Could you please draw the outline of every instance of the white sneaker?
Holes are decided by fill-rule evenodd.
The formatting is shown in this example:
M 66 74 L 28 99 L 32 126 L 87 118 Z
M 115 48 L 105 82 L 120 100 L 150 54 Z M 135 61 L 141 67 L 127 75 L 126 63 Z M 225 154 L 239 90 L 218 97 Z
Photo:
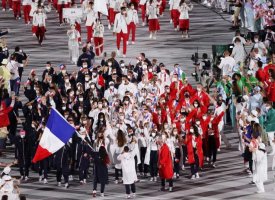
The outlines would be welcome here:
M 129 45 L 129 41 L 127 41 L 126 44 Z
M 21 176 L 20 180 L 24 180 L 24 176 Z
M 43 183 L 46 184 L 48 183 L 47 179 L 44 179 Z
M 39 182 L 42 182 L 43 179 L 42 176 L 39 176 Z
M 173 187 L 169 187 L 169 192 L 172 192 L 173 191 Z
M 175 179 L 177 175 L 175 174 L 177 173 L 174 173 L 174 177 Z
M 170 24 L 174 23 L 173 22 L 172 18 L 171 20 L 170 18 Z
M 255 193 L 261 194 L 259 193 L 265 193 L 265 191 L 263 190 L 259 190 Z
M 126 55 L 124 53 L 122 57 L 125 58 L 126 58 Z
M 157 182 L 157 177 L 154 177 L 154 182 Z
M 73 181 L 74 180 L 72 175 L 69 175 L 69 181 Z
M 153 36 L 153 39 L 156 40 L 156 36 Z
M 92 194 L 94 198 L 95 196 L 96 198 L 96 192 L 97 194 L 96 190 L 93 190 Z
M 118 184 L 118 180 L 115 180 L 114 183 L 117 184 Z
M 195 176 L 195 178 L 200 178 L 199 173 L 196 173 Z
M 111 24 L 108 24 L 108 28 L 110 31 L 111 27 Z
M 104 193 L 101 193 L 100 196 L 103 197 L 104 197 Z
M 136 196 L 136 194 L 134 193 L 132 193 L 132 198 L 135 198 Z
M 128 195 L 127 194 L 126 199 L 130 199 L 131 197 L 132 196 Z
M 59 187 L 61 187 L 61 182 L 58 182 L 57 185 Z
M 9 7 L 9 11 L 12 11 L 14 9 L 10 8 Z
M 117 50 L 117 56 L 120 56 L 120 50 Z
M 83 183 L 86 184 L 86 179 L 85 180 L 84 178 Z
M 20 20 L 21 20 L 21 17 L 17 18 Z
M 143 21 L 142 26 L 145 26 L 145 22 L 144 23 Z
M 187 35 L 186 33 L 186 39 L 190 38 L 189 37 L 188 33 Z
M 149 38 L 152 39 L 153 35 L 151 32 Z
M 194 180 L 196 178 L 195 175 L 192 175 L 191 178 L 191 180 Z
M 2 11 L 6 11 L 5 7 L 4 9 L 3 7 Z
M 132 41 L 132 45 L 136 44 L 134 43 L 136 42 Z
M 36 36 L 34 32 L 32 35 L 32 36 Z
M 178 29 L 176 28 L 173 30 L 178 31 Z
M 182 170 L 184 171 L 185 170 L 185 166 L 183 164 L 182 166 Z
M 69 186 L 69 184 L 67 183 L 65 183 L 65 186 L 64 186 L 66 190 Z
M 150 181 L 153 182 L 154 180 L 153 176 L 152 178 L 151 176 Z
M 29 179 L 27 175 L 24 179 L 26 181 Z

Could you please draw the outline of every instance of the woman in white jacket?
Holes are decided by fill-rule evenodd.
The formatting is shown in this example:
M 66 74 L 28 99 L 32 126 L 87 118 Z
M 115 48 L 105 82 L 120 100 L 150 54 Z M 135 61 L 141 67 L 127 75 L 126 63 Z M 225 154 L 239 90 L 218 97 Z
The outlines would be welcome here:
M 80 39 L 80 35 L 79 31 L 76 30 L 75 25 L 76 24 L 72 24 L 71 27 L 71 29 L 67 31 L 67 35 L 69 39 L 68 42 L 69 54 L 71 62 L 75 64 L 77 63 L 77 60 L 79 56 L 79 47 Z
M 180 14 L 179 21 L 179 27 L 182 32 L 182 37 L 184 37 L 184 31 L 185 33 L 185 37 L 188 38 L 189 36 L 189 10 L 190 12 L 193 8 L 193 7 L 192 3 L 189 7 L 185 2 L 185 0 L 181 0 L 180 4 L 179 5 L 179 10 Z
M 159 9 L 157 3 L 153 0 L 149 0 L 148 4 L 147 2 L 146 10 L 148 18 L 150 37 L 150 39 L 156 39 L 156 34 L 160 29 L 160 27 L 158 19 L 159 13 Z
M 253 160 L 253 181 L 254 181 L 256 185 L 258 190 L 257 193 L 264 193 L 265 191 L 263 182 L 267 181 L 267 158 L 266 149 L 264 143 L 260 143 L 258 146 L 258 148 L 253 150 L 252 158 Z
M 93 26 L 94 33 L 93 34 L 95 48 L 95 52 L 97 56 L 99 56 L 103 53 L 104 39 L 103 41 L 104 31 L 104 26 L 99 19 L 96 19 L 96 21 Z
M 131 191 L 132 193 L 132 197 L 135 197 L 136 190 L 135 185 L 136 180 L 137 182 L 137 176 L 135 166 L 135 161 L 134 156 L 132 152 L 129 152 L 129 147 L 127 146 L 125 146 L 123 152 L 116 158 L 121 161 L 122 171 L 122 176 L 123 184 L 125 185 L 126 191 L 127 199 L 131 198 L 130 193 Z

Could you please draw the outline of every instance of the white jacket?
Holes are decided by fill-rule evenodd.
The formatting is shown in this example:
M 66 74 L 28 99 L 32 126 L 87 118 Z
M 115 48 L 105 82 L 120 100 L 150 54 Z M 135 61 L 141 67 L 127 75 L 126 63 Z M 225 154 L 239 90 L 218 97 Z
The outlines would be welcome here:
M 58 0 L 57 3 L 59 5 L 65 4 L 64 5 L 68 4 L 69 1 L 67 0 Z
M 180 6 L 178 10 L 179 10 L 180 14 L 179 20 L 180 19 L 189 19 L 189 10 L 190 12 L 193 8 L 193 5 L 191 4 L 190 8 L 188 5 L 184 4 L 181 6 Z
M 98 12 L 96 12 L 93 10 L 86 9 L 85 13 L 86 15 L 86 21 L 85 25 L 88 26 L 92 26 L 95 22 L 95 21 L 98 17 Z
M 148 19 L 158 19 L 159 11 L 158 7 L 157 9 L 157 4 L 150 4 L 148 1 L 146 8 L 146 13 L 148 17 Z
M 125 96 L 125 92 L 127 91 L 131 91 L 129 92 L 133 93 L 134 96 L 136 96 L 137 92 L 138 92 L 137 87 L 134 83 L 129 82 L 129 83 L 128 85 L 122 84 L 119 86 L 118 91 L 119 94 L 121 99 Z
M 109 87 L 109 89 L 105 90 L 104 94 L 104 98 L 105 98 L 109 101 L 107 102 L 112 102 L 113 96 L 118 94 L 118 91 L 115 87 L 112 91 Z
M 136 180 L 137 182 L 137 176 L 136 172 L 135 165 L 134 153 L 132 152 L 128 152 L 126 153 L 120 154 L 117 159 L 121 161 L 122 171 L 122 176 L 123 184 L 131 184 L 135 183 Z
M 178 10 L 180 2 L 180 0 L 170 0 L 169 2 L 170 6 L 170 10 Z
M 129 23 L 134 22 L 134 24 L 138 24 L 139 23 L 137 10 L 128 9 L 127 14 L 127 19 L 126 17 L 127 23 L 127 24 L 131 24 Z
M 32 0 L 23 0 L 22 3 L 23 7 L 25 5 L 31 5 L 32 4 Z
M 104 31 L 104 25 L 102 24 L 96 24 L 96 22 L 93 26 L 93 31 L 94 29 L 93 36 L 94 37 L 102 37 L 103 39 Z
M 109 8 L 113 8 L 116 12 L 120 12 L 120 9 L 125 1 L 126 0 L 108 0 L 108 2 Z
M 139 5 L 145 5 L 146 4 L 148 0 L 140 0 Z
M 121 13 L 117 13 L 119 14 L 116 14 L 114 24 L 113 32 L 118 33 L 122 32 L 121 31 L 125 34 L 129 33 L 128 32 L 127 25 L 127 21 L 125 15 L 124 17 Z
M 46 27 L 46 21 L 47 17 L 45 13 L 39 13 L 41 14 L 35 13 L 33 17 L 33 24 L 34 26 L 38 26 L 42 27 L 42 26 Z

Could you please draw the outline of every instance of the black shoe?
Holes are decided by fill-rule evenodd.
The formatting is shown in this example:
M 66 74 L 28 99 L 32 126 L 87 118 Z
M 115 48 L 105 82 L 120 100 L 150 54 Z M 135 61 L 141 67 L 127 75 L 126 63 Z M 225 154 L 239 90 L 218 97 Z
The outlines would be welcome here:
M 165 191 L 165 187 L 161 187 L 160 190 L 161 191 Z

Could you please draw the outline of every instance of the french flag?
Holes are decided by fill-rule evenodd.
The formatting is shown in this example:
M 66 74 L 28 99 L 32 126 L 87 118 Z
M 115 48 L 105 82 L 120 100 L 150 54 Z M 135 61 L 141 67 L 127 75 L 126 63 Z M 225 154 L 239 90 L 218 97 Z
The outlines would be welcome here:
M 48 157 L 56 152 L 64 146 L 69 140 L 72 136 L 75 131 L 75 128 L 69 124 L 66 120 L 58 111 L 53 108 L 52 108 L 45 128 L 39 144 L 32 162 L 35 163 Z

